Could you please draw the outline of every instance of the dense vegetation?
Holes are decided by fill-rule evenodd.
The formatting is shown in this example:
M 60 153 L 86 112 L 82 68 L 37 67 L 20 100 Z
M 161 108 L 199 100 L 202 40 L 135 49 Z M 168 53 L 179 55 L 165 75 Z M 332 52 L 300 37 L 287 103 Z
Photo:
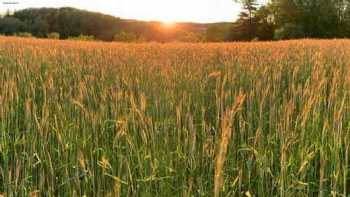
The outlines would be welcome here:
M 282 39 L 305 38 L 346 38 L 350 37 L 350 0 L 272 0 L 267 5 L 261 6 L 257 6 L 257 0 L 235 0 L 242 4 L 243 11 L 241 12 L 240 16 L 235 25 L 232 39 L 237 40 L 251 40 L 255 38 L 262 40 L 267 39 Z
M 294 196 L 347 196 L 350 192 L 349 188 L 350 107 L 349 82 L 350 44 L 348 40 L 328 41 L 318 41 L 308 40 L 268 43 L 204 44 L 121 44 L 25 39 L 0 37 L 0 192 L 13 196 L 211 196 Z

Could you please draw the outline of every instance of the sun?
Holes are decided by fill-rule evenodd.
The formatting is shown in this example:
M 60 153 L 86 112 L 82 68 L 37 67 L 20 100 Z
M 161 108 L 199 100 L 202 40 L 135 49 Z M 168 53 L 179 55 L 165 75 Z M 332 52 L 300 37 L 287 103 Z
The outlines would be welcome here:
M 173 28 L 175 26 L 176 22 L 169 20 L 165 20 L 161 21 L 162 25 L 167 28 Z

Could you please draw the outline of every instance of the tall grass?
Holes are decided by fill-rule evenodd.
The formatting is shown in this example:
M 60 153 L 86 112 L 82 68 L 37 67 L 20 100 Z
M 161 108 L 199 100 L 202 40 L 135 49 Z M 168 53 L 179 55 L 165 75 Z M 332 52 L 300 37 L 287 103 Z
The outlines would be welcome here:
M 348 196 L 350 191 L 349 178 L 350 113 L 349 86 L 350 40 L 335 40 L 329 41 L 309 40 L 278 42 L 219 44 L 114 44 L 68 41 L 54 41 L 0 37 L 0 192 L 9 196 L 214 196 Z

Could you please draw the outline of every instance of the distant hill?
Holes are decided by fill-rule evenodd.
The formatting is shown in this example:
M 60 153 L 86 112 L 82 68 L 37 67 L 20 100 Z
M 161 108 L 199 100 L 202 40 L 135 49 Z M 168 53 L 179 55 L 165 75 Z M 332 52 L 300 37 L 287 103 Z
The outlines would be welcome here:
M 45 37 L 51 32 L 55 32 L 59 33 L 61 39 L 65 39 L 82 35 L 94 36 L 97 40 L 110 41 L 117 39 L 139 39 L 145 41 L 153 41 L 166 42 L 171 41 L 202 40 L 207 38 L 207 30 L 211 27 L 225 27 L 230 26 L 230 23 L 200 24 L 202 23 L 178 23 L 171 27 L 167 27 L 160 22 L 153 21 L 149 22 L 134 20 L 122 19 L 109 15 L 66 7 L 64 8 L 33 8 L 16 11 L 13 15 L 4 17 L 0 21 L 0 33 L 10 35 L 22 32 L 27 32 L 37 37 Z M 221 28 L 226 30 L 228 28 Z

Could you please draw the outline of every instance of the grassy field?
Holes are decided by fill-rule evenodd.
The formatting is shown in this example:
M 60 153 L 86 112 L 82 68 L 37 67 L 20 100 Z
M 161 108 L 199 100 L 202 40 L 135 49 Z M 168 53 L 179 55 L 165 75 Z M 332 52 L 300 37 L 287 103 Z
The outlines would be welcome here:
M 86 42 L 41 40 L 0 37 L 0 192 L 8 196 L 241 196 L 346 196 L 350 194 L 349 156 L 350 136 L 350 99 L 349 90 L 350 40 L 309 40 L 278 42 L 219 44 L 117 44 Z

